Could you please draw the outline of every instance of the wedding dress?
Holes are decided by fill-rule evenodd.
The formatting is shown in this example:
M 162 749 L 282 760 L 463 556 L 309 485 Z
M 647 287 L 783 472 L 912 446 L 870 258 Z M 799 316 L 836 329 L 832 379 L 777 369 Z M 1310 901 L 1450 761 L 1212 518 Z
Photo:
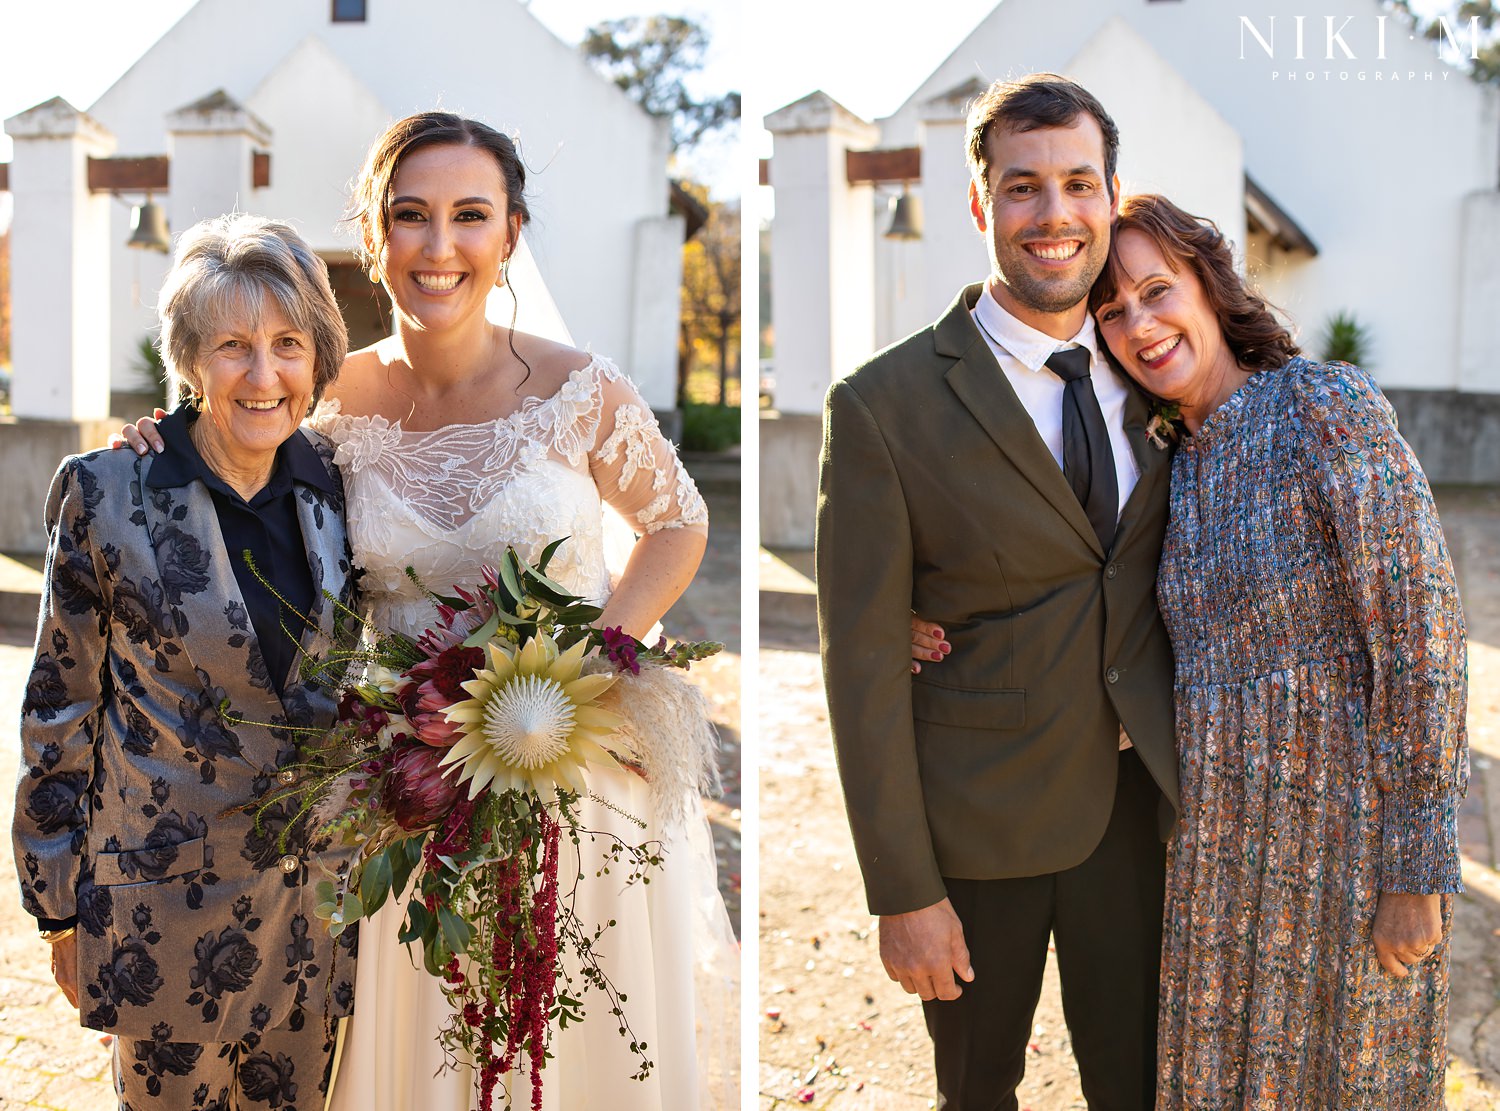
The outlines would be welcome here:
M 528 398 L 517 413 L 499 420 L 413 433 L 382 417 L 350 416 L 326 400 L 312 424 L 333 440 L 348 495 L 348 526 L 363 597 L 376 626 L 414 635 L 435 623 L 433 606 L 405 571 L 409 567 L 434 592 L 479 582 L 481 564 L 494 563 L 508 544 L 533 563 L 548 542 L 567 536 L 547 572 L 573 593 L 602 604 L 610 592 L 601 496 L 641 534 L 707 522 L 703 500 L 632 384 L 607 360 L 595 355 L 550 398 Z M 584 798 L 579 809 L 581 827 L 614 833 L 630 845 L 659 838 L 666 851 L 649 884 L 624 885 L 618 873 L 596 877 L 605 847 L 584 840 L 578 911 L 584 922 L 615 922 L 598 944 L 602 966 L 626 1000 L 623 1009 L 634 1039 L 645 1041 L 653 1067 L 644 1082 L 630 1079 L 640 1066 L 599 992 L 585 994 L 586 1020 L 552 1032 L 552 1054 L 543 1071 L 545 1111 L 682 1111 L 737 1106 L 737 951 L 714 879 L 714 854 L 691 768 L 675 806 L 632 770 L 590 768 L 590 789 L 610 805 Z M 405 905 L 388 904 L 360 926 L 355 1015 L 347 1026 L 329 1106 L 336 1111 L 464 1111 L 477 1105 L 474 1071 L 466 1063 L 446 1071 L 436 1033 L 451 1015 L 436 979 L 422 970 L 420 950 L 396 942 Z M 515 1106 L 530 1106 L 530 1077 L 514 1072 L 506 1081 Z M 615 810 L 646 820 L 644 831 Z

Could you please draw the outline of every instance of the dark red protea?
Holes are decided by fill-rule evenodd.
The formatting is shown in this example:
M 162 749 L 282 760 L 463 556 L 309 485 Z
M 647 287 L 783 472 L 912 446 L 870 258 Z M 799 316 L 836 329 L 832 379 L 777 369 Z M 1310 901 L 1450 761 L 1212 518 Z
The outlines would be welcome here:
M 485 624 L 496 613 L 496 605 L 489 592 L 496 588 L 498 578 L 492 568 L 484 567 L 487 589 L 468 590 L 461 587 L 454 588 L 454 595 L 464 603 L 466 608 L 458 609 L 441 602 L 437 607 L 439 621 L 435 627 L 427 629 L 416 641 L 418 647 L 431 658 L 451 647 L 458 646 L 471 634 Z
M 444 748 L 451 746 L 460 736 L 458 728 L 448 721 L 444 713 L 447 708 L 470 697 L 460 684 L 474 678 L 475 671 L 485 665 L 485 654 L 482 648 L 456 645 L 447 648 L 436 655 L 413 666 L 406 674 L 411 681 L 401 692 L 401 701 L 418 737 L 426 744 Z
M 386 781 L 385 802 L 395 820 L 405 830 L 416 830 L 428 827 L 450 812 L 462 794 L 450 779 L 444 778 L 439 763 L 444 751 L 422 743 L 407 743 L 395 749 L 390 770 Z

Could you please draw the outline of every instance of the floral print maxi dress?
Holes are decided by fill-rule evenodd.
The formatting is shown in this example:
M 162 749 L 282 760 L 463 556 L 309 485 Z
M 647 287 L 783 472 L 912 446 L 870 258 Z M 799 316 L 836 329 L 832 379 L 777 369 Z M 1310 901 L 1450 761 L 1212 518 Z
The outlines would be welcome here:
M 1182 444 L 1174 461 L 1169 526 L 1157 591 L 1176 656 L 1176 706 L 1183 816 L 1169 848 L 1159 1027 L 1158 1109 L 1421 1109 L 1442 1107 L 1452 899 L 1443 898 L 1444 942 L 1401 981 L 1380 966 L 1370 936 L 1380 890 L 1427 893 L 1460 891 L 1455 812 L 1467 779 L 1465 634 L 1451 566 L 1427 481 L 1395 427 L 1392 410 L 1363 370 L 1296 359 L 1282 370 L 1257 374 Z

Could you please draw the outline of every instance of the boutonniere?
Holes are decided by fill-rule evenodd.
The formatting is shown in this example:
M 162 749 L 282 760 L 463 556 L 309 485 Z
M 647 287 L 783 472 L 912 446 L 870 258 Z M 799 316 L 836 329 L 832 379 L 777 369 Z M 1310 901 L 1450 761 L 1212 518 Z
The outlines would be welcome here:
M 1146 428 L 1146 434 L 1150 443 L 1163 452 L 1176 443 L 1180 436 L 1182 428 L 1180 413 L 1178 404 L 1156 400 L 1152 404 L 1151 415 Z

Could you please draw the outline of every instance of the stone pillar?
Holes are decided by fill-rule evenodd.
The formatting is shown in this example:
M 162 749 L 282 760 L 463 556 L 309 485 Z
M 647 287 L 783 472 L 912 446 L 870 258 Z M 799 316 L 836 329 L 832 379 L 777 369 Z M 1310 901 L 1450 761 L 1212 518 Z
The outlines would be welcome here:
M 631 297 L 631 339 L 626 369 L 671 437 L 680 439 L 681 420 L 676 397 L 685 221 L 679 214 L 639 219 L 635 228 L 634 282 Z
M 1495 311 L 1500 302 L 1500 269 L 1496 265 L 1495 247 L 1500 243 L 1500 190 L 1470 193 L 1463 199 L 1460 241 L 1460 290 L 1458 352 L 1458 386 L 1462 391 L 1500 393 L 1500 314 Z
M 89 192 L 88 158 L 110 156 L 115 150 L 115 137 L 101 124 L 59 97 L 6 120 L 5 128 L 15 144 L 9 176 L 14 208 L 11 251 L 12 292 L 12 411 L 17 418 L 78 422 L 107 417 L 110 393 L 109 358 L 109 266 L 110 194 Z
M 816 477 L 822 401 L 831 381 L 850 372 L 875 349 L 874 296 L 874 188 L 848 184 L 845 157 L 849 149 L 869 149 L 878 142 L 878 128 L 854 115 L 820 91 L 766 116 L 765 125 L 775 138 L 770 182 L 775 190 L 775 218 L 771 235 L 771 292 L 776 335 L 774 413 L 761 415 L 761 541 L 768 547 L 807 548 L 812 546 L 816 500 Z
M 975 229 L 969 209 L 967 194 L 971 175 L 967 164 L 965 145 L 967 105 L 985 87 L 981 81 L 972 80 L 921 105 L 922 186 L 924 226 L 921 247 L 924 263 L 923 295 L 918 327 L 937 318 L 949 305 L 961 287 L 986 278 L 990 268 L 984 237 Z
M 253 194 L 253 155 L 257 149 L 270 149 L 271 129 L 221 89 L 167 116 L 168 150 L 171 161 L 171 180 L 167 206 L 170 229 L 175 237 L 200 220 L 234 211 L 256 212 Z
M 848 185 L 845 158 L 848 149 L 869 149 L 877 143 L 879 130 L 819 91 L 766 117 L 765 124 L 775 138 L 770 182 L 775 190 L 775 218 L 772 230 L 772 297 L 775 326 L 775 408 L 782 413 L 819 414 L 827 387 L 874 352 L 873 264 L 874 214 L 873 187 Z
M 118 423 L 108 419 L 110 392 L 109 358 L 110 292 L 110 195 L 88 190 L 88 158 L 112 155 L 116 139 L 103 125 L 58 97 L 7 120 L 4 127 L 15 143 L 9 177 L 14 207 L 11 233 L 13 416 L 0 418 L 0 466 L 6 478 L 0 485 L 0 551 L 40 554 L 48 542 L 42 526 L 44 502 L 53 475 L 62 457 L 101 447 Z

